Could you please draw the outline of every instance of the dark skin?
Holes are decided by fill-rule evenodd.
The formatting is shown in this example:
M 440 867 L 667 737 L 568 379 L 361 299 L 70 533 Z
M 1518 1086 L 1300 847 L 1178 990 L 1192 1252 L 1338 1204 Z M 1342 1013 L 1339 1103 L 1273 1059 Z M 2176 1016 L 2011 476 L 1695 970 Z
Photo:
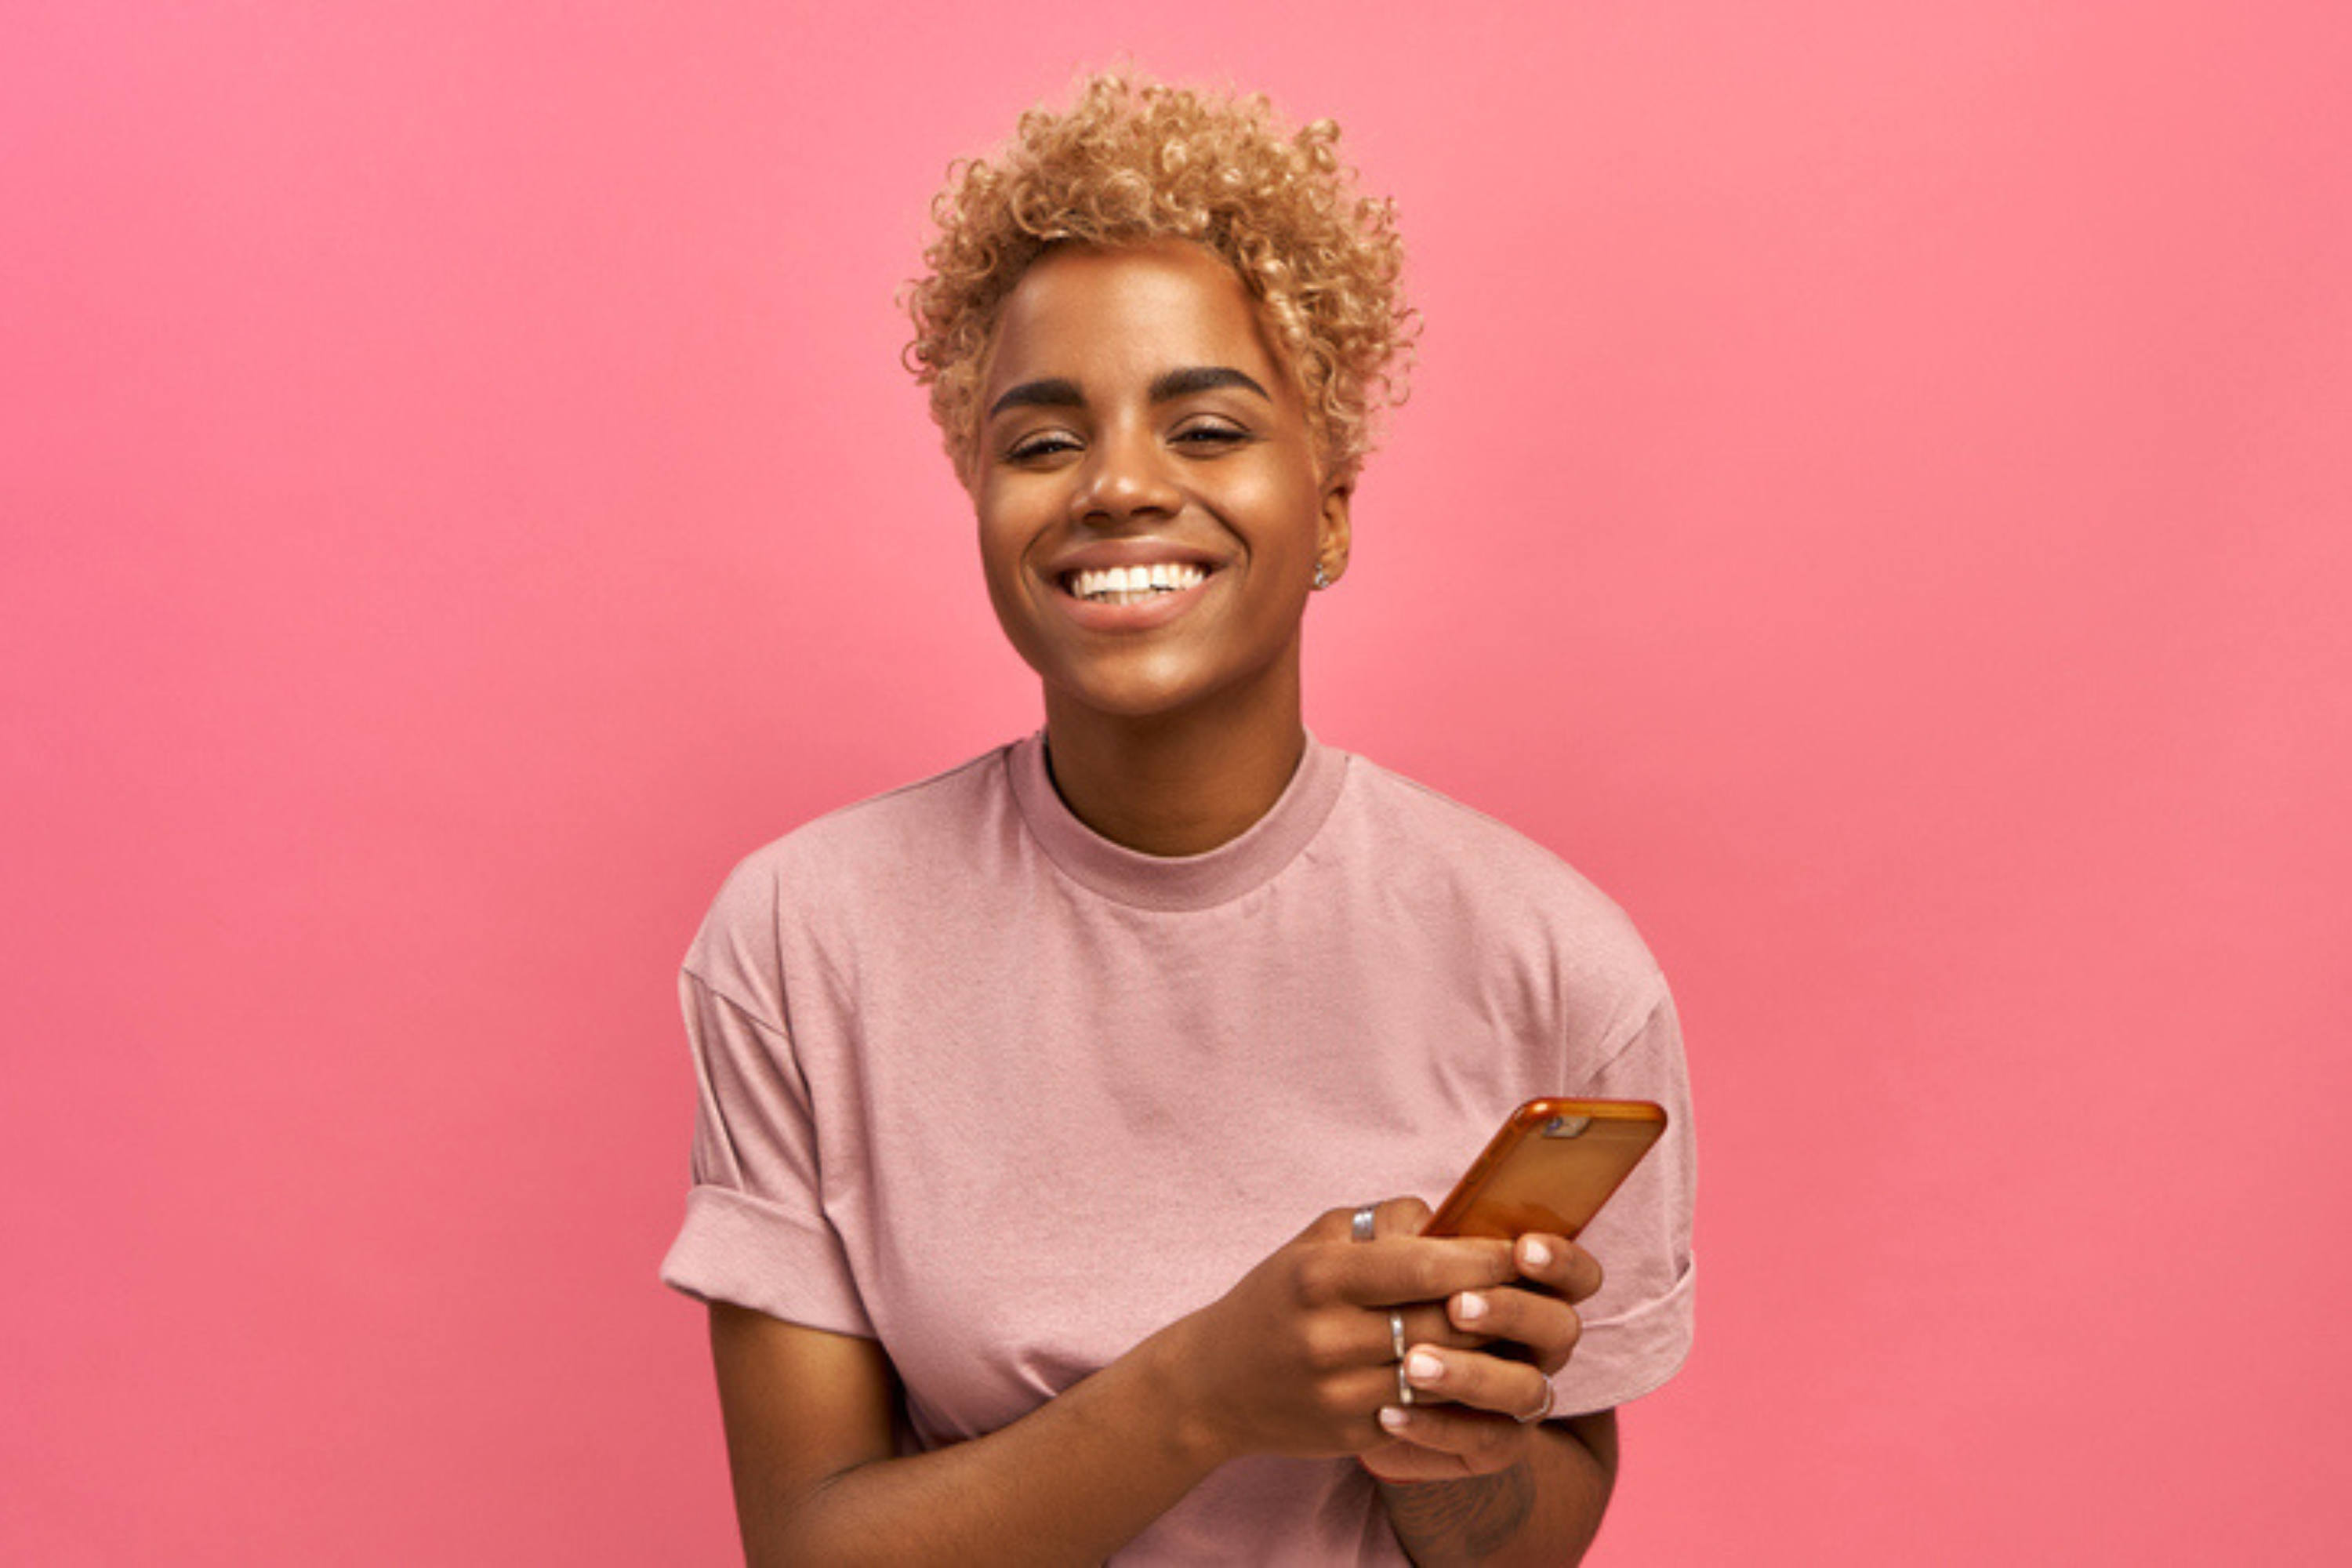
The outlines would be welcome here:
M 919 1456 L 897 1457 L 891 1426 L 901 1391 L 881 1346 L 714 1304 L 712 1335 L 740 1520 L 751 1562 L 1096 1563 L 1110 1555 L 1222 1465 L 1248 1455 L 1354 1456 L 1376 1479 L 1400 1539 L 1417 1563 L 1558 1563 L 1578 1560 L 1598 1529 L 1617 1466 L 1613 1415 L 1528 1423 L 1581 1329 L 1574 1306 L 1600 1288 L 1599 1264 L 1564 1239 L 1428 1239 L 1419 1199 L 1380 1205 L 1373 1241 L 1352 1239 L 1348 1210 L 1322 1214 L 1207 1307 L 1177 1321 L 1029 1414 L 982 1437 Z M 1192 855 L 1232 840 L 1273 807 L 1302 756 L 1299 637 L 1316 566 L 1335 581 L 1347 564 L 1349 482 L 1324 471 L 1297 387 L 1237 277 L 1206 251 L 1178 243 L 1109 250 L 1062 247 L 1035 262 L 1008 300 L 995 339 L 972 486 L 988 588 L 1008 637 L 1043 679 L 1054 782 L 1075 814 L 1106 837 L 1150 854 Z M 1390 1312 L 1402 1314 L 1415 1403 L 1401 1404 Z M 1165 585 L 1153 594 L 1115 574 L 1154 570 Z

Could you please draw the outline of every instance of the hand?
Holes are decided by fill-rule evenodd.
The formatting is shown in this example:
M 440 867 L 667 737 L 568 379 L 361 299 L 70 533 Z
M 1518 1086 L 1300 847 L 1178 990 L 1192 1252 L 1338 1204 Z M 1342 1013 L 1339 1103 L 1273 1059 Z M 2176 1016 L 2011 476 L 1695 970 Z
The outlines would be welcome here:
M 1225 1296 L 1153 1337 L 1184 1430 L 1202 1436 L 1218 1461 L 1255 1452 L 1320 1458 L 1354 1454 L 1391 1442 L 1376 1416 L 1398 1399 L 1398 1363 L 1389 1316 L 1392 1309 L 1402 1313 L 1408 1344 L 1461 1353 L 1482 1342 L 1492 1331 L 1474 1331 L 1448 1319 L 1448 1303 L 1472 1298 L 1490 1303 L 1489 1316 L 1507 1328 L 1524 1314 L 1506 1301 L 1525 1292 L 1497 1289 L 1518 1277 L 1510 1245 L 1493 1238 L 1426 1238 L 1417 1236 L 1430 1211 L 1416 1199 L 1398 1199 L 1378 1205 L 1375 1240 L 1360 1243 L 1351 1237 L 1351 1208 L 1327 1212 L 1245 1275 Z
M 1382 1482 L 1405 1483 L 1457 1480 L 1506 1469 L 1525 1458 L 1541 1423 L 1522 1419 L 1548 1407 L 1548 1379 L 1568 1363 L 1582 1327 L 1574 1305 L 1600 1289 L 1602 1271 L 1589 1253 L 1557 1236 L 1528 1235 L 1516 1241 L 1511 1253 L 1518 1282 L 1507 1288 L 1455 1293 L 1444 1304 L 1454 1338 L 1411 1345 L 1405 1373 L 1417 1395 L 1413 1406 L 1391 1404 L 1379 1414 L 1381 1426 L 1394 1442 L 1360 1456 L 1366 1468 Z M 1484 1347 L 1490 1342 L 1516 1349 L 1524 1359 L 1514 1359 Z

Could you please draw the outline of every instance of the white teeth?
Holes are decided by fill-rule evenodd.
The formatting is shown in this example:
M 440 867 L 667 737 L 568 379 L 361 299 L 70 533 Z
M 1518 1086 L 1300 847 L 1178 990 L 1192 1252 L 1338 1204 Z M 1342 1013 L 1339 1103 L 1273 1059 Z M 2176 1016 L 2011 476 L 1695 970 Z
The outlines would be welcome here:
M 1129 597 L 1184 591 L 1199 584 L 1207 574 L 1200 565 L 1187 563 L 1157 563 L 1146 565 L 1086 570 L 1071 574 L 1068 580 L 1070 591 L 1078 598 L 1099 601 L 1132 602 Z

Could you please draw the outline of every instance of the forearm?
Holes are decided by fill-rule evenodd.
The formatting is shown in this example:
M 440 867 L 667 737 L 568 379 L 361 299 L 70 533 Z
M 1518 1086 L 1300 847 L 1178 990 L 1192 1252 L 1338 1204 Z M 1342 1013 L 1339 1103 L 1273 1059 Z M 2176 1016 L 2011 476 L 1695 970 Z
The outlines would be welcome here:
M 793 1497 L 739 1474 L 736 1489 L 750 1563 L 1098 1563 L 1142 1531 L 1214 1468 L 1217 1459 L 1205 1440 L 1171 1415 L 1160 1351 L 1149 1341 L 1127 1356 L 995 1433 L 934 1451 L 859 1464 Z
M 1613 1483 L 1617 1455 L 1613 1412 L 1568 1422 L 1549 1422 L 1538 1429 L 1527 1458 L 1503 1470 L 1470 1479 L 1414 1484 L 1381 1483 L 1381 1496 L 1399 1540 L 1418 1568 L 1444 1568 L 1469 1563 L 1505 1568 L 1518 1564 L 1555 1565 L 1580 1562 L 1598 1532 Z

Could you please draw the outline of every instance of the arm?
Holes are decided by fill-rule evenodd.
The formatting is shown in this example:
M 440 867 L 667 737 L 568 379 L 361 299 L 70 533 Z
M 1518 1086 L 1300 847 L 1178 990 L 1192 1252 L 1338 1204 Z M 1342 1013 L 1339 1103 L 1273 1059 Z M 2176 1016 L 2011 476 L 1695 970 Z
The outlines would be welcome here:
M 1599 1530 L 1614 1479 L 1618 1449 L 1614 1411 L 1537 1425 L 1526 1455 L 1500 1471 L 1464 1480 L 1381 1484 L 1393 1528 L 1412 1561 L 1423 1568 L 1459 1563 L 1554 1564 L 1579 1563 Z
M 782 1322 L 748 1309 L 713 1302 L 710 1326 L 738 1514 L 748 1563 L 1098 1563 L 1150 1522 L 1214 1467 L 1203 1449 L 1172 1422 L 1155 1357 L 1141 1349 L 996 1433 L 928 1454 L 895 1458 L 891 1416 L 898 1391 L 887 1357 L 876 1342 Z
M 1415 1342 L 1457 1347 L 1477 1342 L 1449 1326 L 1438 1303 L 1459 1291 L 1487 1292 L 1514 1277 L 1511 1250 L 1499 1241 L 1404 1238 L 1362 1245 L 1348 1240 L 1348 1211 L 1332 1211 L 1259 1265 L 1220 1300 L 1167 1327 L 1101 1371 L 997 1431 L 929 1454 L 896 1457 L 890 1428 L 898 1389 L 887 1355 L 875 1342 L 783 1323 L 740 1307 L 712 1306 L 712 1335 L 739 1516 L 751 1563 L 1098 1562 L 1135 1536 L 1222 1463 L 1252 1452 L 1344 1457 L 1390 1443 L 1375 1415 L 1396 1393 L 1388 1310 L 1406 1307 Z
M 1513 1249 L 1521 1279 L 1514 1288 L 1454 1296 L 1445 1306 L 1451 1322 L 1480 1338 L 1469 1348 L 1440 1343 L 1413 1345 L 1406 1367 L 1422 1403 L 1382 1410 L 1381 1424 L 1398 1441 L 1361 1461 L 1377 1479 L 1400 1541 L 1420 1568 L 1470 1563 L 1549 1564 L 1580 1562 L 1600 1528 L 1617 1469 L 1618 1442 L 1613 1411 L 1558 1421 L 1519 1419 L 1549 1405 L 1548 1378 L 1567 1364 L 1581 1329 L 1573 1305 L 1599 1290 L 1601 1272 L 1589 1253 L 1557 1237 L 1522 1237 Z M 1418 1224 L 1426 1217 L 1383 1212 L 1381 1224 Z M 1488 1353 L 1494 1341 L 1512 1345 L 1512 1355 Z

